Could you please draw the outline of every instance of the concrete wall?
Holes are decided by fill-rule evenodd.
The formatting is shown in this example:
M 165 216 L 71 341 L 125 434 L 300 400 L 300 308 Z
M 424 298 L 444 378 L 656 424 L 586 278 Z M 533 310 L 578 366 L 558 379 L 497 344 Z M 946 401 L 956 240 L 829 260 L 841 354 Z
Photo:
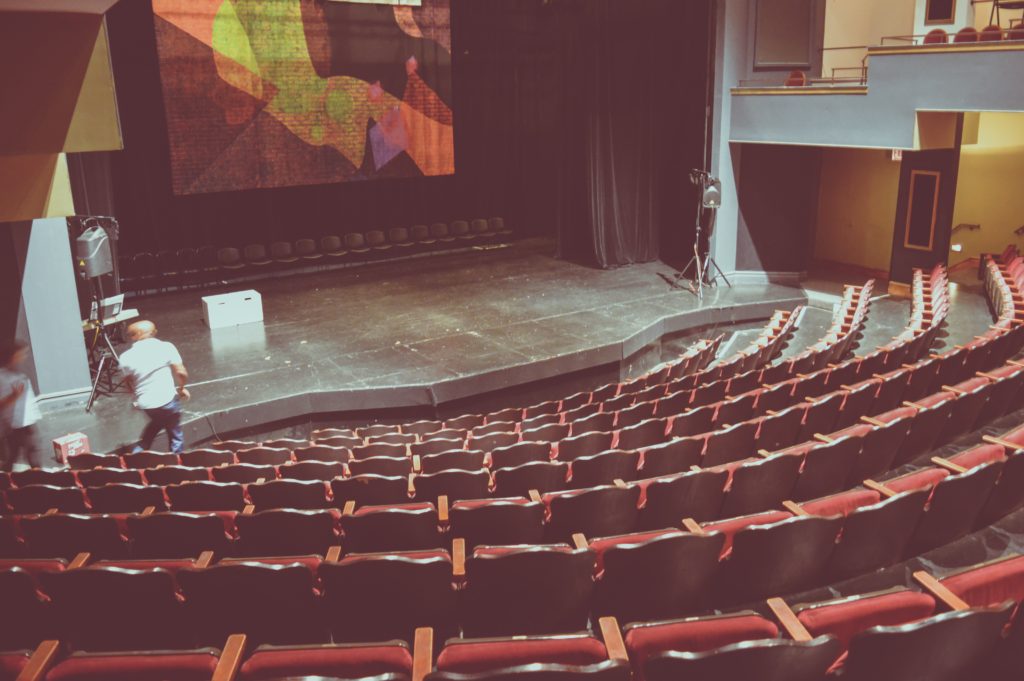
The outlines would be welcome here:
M 1000 50 L 966 51 L 952 50 L 939 52 L 872 55 L 870 63 L 869 84 L 865 92 L 854 94 L 802 94 L 732 95 L 730 141 L 874 148 L 913 148 L 917 111 L 1024 111 L 1024 88 L 993 85 L 1002 82 L 1008 83 L 1024 70 L 1024 50 Z
M 833 148 L 822 150 L 820 191 L 818 199 L 814 255 L 814 259 L 851 264 L 871 269 L 889 271 L 900 174 L 900 162 L 892 162 L 890 153 L 882 150 Z
M 859 67 L 866 53 L 865 49 L 847 50 L 837 50 L 833 48 L 878 45 L 884 36 L 908 35 L 913 32 L 916 0 L 827 0 L 825 12 L 824 52 L 822 74 L 825 78 L 831 76 L 833 67 Z M 835 76 L 846 76 L 855 75 L 853 71 L 839 71 Z
M 953 236 L 953 242 L 963 245 L 963 252 L 949 254 L 952 263 L 987 252 L 999 252 L 1010 242 L 1024 248 L 1024 238 L 1014 235 L 1014 230 L 1024 225 L 1024 193 L 1020 189 L 1020 178 L 1024 177 L 1024 114 L 981 113 L 978 144 L 964 146 L 962 150 L 953 224 L 981 224 L 981 231 L 959 230 Z

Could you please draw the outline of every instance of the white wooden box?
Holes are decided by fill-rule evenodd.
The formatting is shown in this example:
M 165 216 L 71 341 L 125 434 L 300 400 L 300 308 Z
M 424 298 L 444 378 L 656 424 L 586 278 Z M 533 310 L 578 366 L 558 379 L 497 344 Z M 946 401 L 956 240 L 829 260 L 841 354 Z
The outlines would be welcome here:
M 203 318 L 209 328 L 214 329 L 234 326 L 263 321 L 262 297 L 255 289 L 235 292 L 203 297 Z

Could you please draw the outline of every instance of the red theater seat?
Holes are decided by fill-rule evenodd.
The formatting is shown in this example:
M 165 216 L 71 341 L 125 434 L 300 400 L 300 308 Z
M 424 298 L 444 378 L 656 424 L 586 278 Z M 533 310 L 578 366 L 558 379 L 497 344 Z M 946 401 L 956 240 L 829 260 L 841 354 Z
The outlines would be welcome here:
M 430 502 L 392 506 L 365 506 L 357 509 L 354 513 L 342 515 L 341 526 L 344 536 L 343 540 L 346 551 L 352 553 L 371 553 L 393 551 L 414 551 L 440 548 L 443 544 L 437 510 Z
M 374 505 L 397 504 L 409 501 L 408 482 L 406 478 L 397 476 L 385 476 L 369 474 L 351 476 L 351 478 L 335 478 L 330 483 L 335 508 L 343 509 L 346 503 L 353 502 L 359 505 Z
M 505 545 L 538 544 L 543 542 L 545 530 L 544 523 L 545 508 L 542 503 L 519 497 L 482 500 L 460 501 L 452 505 L 449 512 L 450 534 L 453 538 L 460 538 L 465 541 L 466 549 L 470 551 L 479 545 Z
M 285 646 L 259 645 L 240 666 L 238 678 L 242 681 L 255 681 L 272 678 L 296 678 L 317 677 L 351 679 L 377 677 L 388 674 L 411 676 L 413 659 L 407 644 L 401 641 L 388 641 L 380 643 L 354 644 L 335 644 L 311 646 Z
M 876 626 L 896 626 L 918 621 L 931 616 L 936 608 L 935 600 L 927 594 L 898 587 L 893 589 L 804 605 L 798 605 L 793 608 L 799 620 L 812 636 L 830 635 L 836 637 L 845 649 L 856 634 Z
M 150 679 L 172 679 L 176 681 L 206 681 L 212 677 L 218 663 L 219 651 L 212 648 L 184 651 L 170 651 L 110 652 L 96 653 L 76 652 L 56 664 L 46 675 L 47 681 L 136 681 Z
M 553 541 L 569 541 L 573 533 L 582 533 L 588 537 L 608 536 L 632 532 L 636 527 L 638 515 L 638 502 L 640 490 L 638 486 L 621 487 L 613 485 L 579 490 L 551 493 L 544 495 L 543 500 L 550 513 L 548 532 Z

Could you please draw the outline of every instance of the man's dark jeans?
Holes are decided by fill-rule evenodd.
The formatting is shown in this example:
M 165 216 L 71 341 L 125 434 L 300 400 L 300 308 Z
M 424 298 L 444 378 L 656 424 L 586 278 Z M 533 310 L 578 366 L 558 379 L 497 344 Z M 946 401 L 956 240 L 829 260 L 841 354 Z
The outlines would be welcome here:
M 176 396 L 172 401 L 163 407 L 145 410 L 149 420 L 142 433 L 139 441 L 134 450 L 136 452 L 150 449 L 155 438 L 162 431 L 167 431 L 171 452 L 180 453 L 184 448 L 184 437 L 181 423 L 182 409 L 179 401 Z

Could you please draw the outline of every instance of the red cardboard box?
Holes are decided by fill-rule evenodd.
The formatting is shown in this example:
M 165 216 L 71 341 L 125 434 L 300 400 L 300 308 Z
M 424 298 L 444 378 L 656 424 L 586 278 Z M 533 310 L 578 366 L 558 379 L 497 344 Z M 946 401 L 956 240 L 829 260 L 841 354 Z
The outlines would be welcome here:
M 89 441 L 87 436 L 81 432 L 72 433 L 56 438 L 52 441 L 55 458 L 62 463 L 67 463 L 69 458 L 76 455 L 90 452 Z

